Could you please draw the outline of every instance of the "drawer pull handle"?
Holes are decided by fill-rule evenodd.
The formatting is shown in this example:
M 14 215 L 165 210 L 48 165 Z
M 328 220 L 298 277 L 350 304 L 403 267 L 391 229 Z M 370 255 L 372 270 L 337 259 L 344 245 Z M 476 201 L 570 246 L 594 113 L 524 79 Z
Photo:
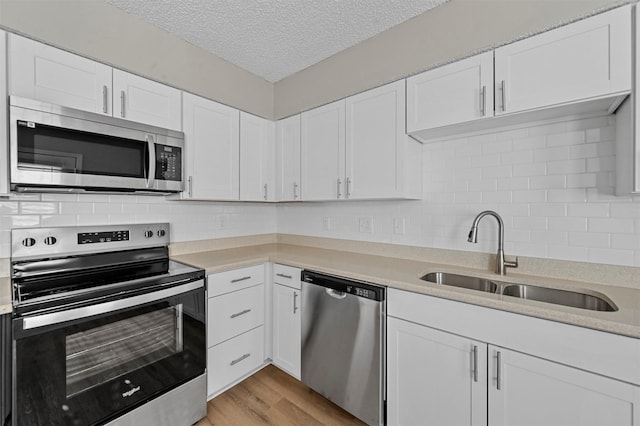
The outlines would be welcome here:
M 250 357 L 250 353 L 247 353 L 243 355 L 236 359 L 231 361 L 230 364 L 232 366 Z
M 284 274 L 280 273 L 277 273 L 276 276 L 288 279 L 292 279 L 292 277 L 293 276 Z
M 473 378 L 474 382 L 478 382 L 478 347 L 477 345 L 473 345 L 473 351 L 472 349 L 473 359 Z
M 502 362 L 501 357 L 501 352 L 497 350 L 496 359 L 496 384 L 497 390 L 501 390 L 501 383 L 502 379 L 501 374 L 501 366 Z
M 235 283 L 251 279 L 251 276 L 246 276 L 244 277 L 231 280 L 231 283 Z
M 232 319 L 241 316 L 250 312 L 251 312 L 251 309 L 246 309 L 244 310 L 239 312 L 231 315 L 230 318 Z
M 298 293 L 294 291 L 293 296 L 293 314 L 296 314 L 296 312 L 298 309 L 297 305 L 297 301 Z

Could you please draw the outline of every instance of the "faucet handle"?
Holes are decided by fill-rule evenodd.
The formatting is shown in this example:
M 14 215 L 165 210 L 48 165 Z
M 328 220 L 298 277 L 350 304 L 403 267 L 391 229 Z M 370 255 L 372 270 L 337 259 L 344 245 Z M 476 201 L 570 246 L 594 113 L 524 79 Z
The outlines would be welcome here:
M 504 262 L 504 265 L 505 267 L 516 268 L 518 267 L 518 258 L 516 255 L 515 260 L 516 261 L 509 261 L 505 260 Z

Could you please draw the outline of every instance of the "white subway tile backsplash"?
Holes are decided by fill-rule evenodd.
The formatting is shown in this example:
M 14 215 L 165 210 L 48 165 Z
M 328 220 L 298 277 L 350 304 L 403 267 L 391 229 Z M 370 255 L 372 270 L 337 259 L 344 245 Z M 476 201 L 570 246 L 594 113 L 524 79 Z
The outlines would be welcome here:
M 552 161 L 547 162 L 547 174 L 551 175 L 562 174 L 569 174 L 584 173 L 586 170 L 586 161 L 583 159 L 573 159 L 575 160 Z
M 634 233 L 634 219 L 616 218 L 588 218 L 588 231 L 591 232 L 620 233 Z
M 581 131 L 575 131 L 571 132 L 565 132 L 551 135 L 547 136 L 547 146 L 550 147 L 559 146 L 576 145 L 581 144 L 585 142 L 585 132 Z
M 582 188 L 570 188 L 566 189 L 551 189 L 547 190 L 547 202 L 585 202 L 587 197 L 586 190 Z
M 91 215 L 93 212 L 93 203 L 85 202 L 60 202 L 60 214 L 72 214 Z
M 589 247 L 602 248 L 611 248 L 611 241 L 610 234 L 602 233 L 594 233 L 584 232 L 580 232 L 569 232 L 568 238 L 569 237 L 568 241 L 569 245 L 573 246 L 589 248 Z
M 547 174 L 547 167 L 546 163 L 534 163 L 530 164 L 522 164 L 513 166 L 513 176 L 524 177 L 538 176 L 542 176 Z
M 587 232 L 587 218 L 560 217 L 548 217 L 548 229 L 556 231 L 578 231 Z
M 589 261 L 596 263 L 603 263 L 615 265 L 632 265 L 635 259 L 633 250 L 602 249 L 600 248 L 589 248 Z
M 566 176 L 560 175 L 555 175 L 553 176 L 535 176 L 530 178 L 530 189 L 550 189 L 566 188 Z
M 606 203 L 571 203 L 567 205 L 567 215 L 575 217 L 608 217 L 610 210 L 610 205 Z

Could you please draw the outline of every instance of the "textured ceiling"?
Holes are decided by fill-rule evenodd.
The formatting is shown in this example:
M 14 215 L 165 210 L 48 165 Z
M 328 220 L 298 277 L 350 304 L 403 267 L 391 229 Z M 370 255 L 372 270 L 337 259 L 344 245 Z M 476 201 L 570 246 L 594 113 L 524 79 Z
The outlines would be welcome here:
M 105 0 L 113 5 L 177 36 L 182 39 L 229 61 L 272 82 L 277 81 L 443 3 L 448 0 Z

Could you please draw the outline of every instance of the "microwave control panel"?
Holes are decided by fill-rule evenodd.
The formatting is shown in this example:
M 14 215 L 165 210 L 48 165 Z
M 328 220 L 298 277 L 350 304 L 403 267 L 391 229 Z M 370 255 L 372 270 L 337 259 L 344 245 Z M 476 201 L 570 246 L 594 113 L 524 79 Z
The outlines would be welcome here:
M 156 155 L 156 167 L 155 178 L 159 180 L 180 181 L 182 180 L 182 151 L 179 147 L 157 144 L 155 145 Z

